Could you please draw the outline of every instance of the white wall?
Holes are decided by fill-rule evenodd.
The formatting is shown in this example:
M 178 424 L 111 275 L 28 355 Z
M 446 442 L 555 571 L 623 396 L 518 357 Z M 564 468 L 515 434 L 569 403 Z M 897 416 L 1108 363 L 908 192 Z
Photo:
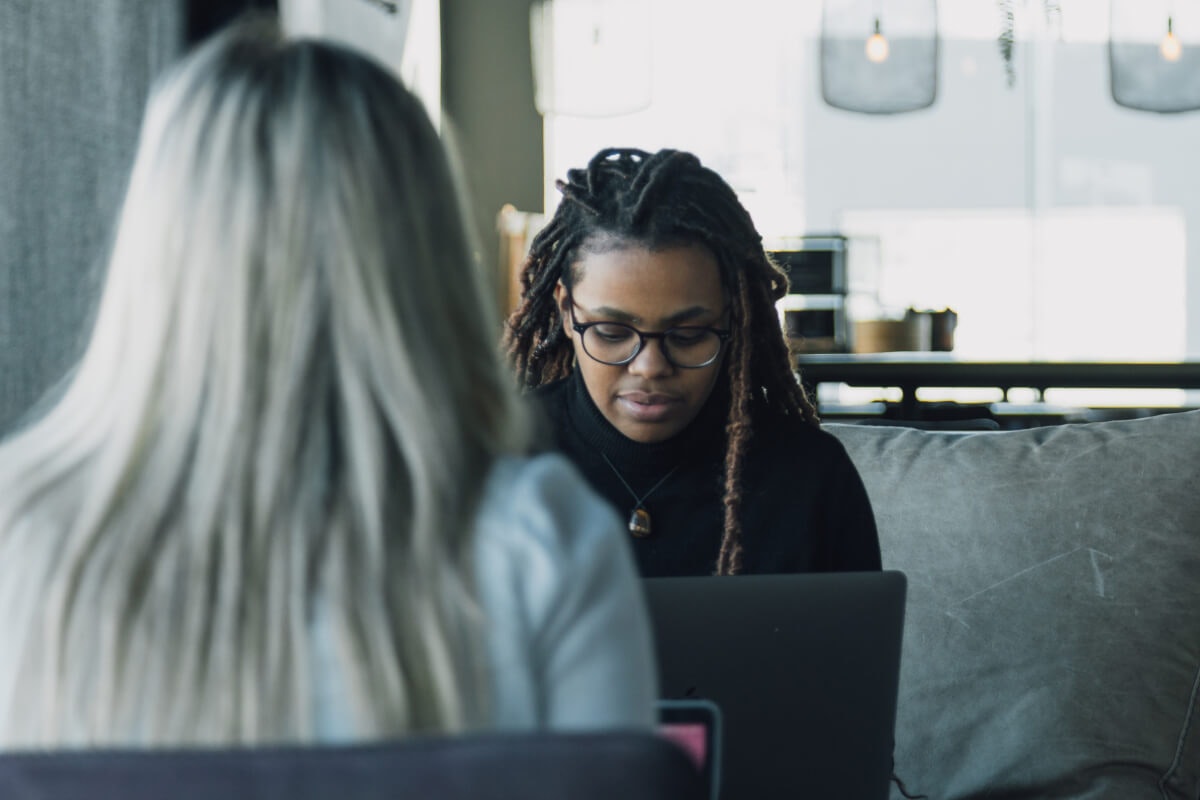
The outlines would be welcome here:
M 839 229 L 872 237 L 887 232 L 878 247 L 861 246 L 859 266 L 878 269 L 886 285 L 927 289 L 912 301 L 941 306 L 957 301 L 928 291 L 947 279 L 951 258 L 955 285 L 998 286 L 990 312 L 961 320 L 967 341 L 976 340 L 976 354 L 1015 357 L 1200 357 L 1200 191 L 1195 191 L 1200 165 L 1200 112 L 1159 115 L 1120 108 L 1110 98 L 1106 44 L 1102 35 L 1044 37 L 1038 45 L 1018 44 L 1017 85 L 1008 87 L 992 28 L 996 7 L 986 0 L 943 2 L 939 98 L 930 109 L 887 117 L 851 113 L 828 107 L 821 98 L 818 67 L 819 3 L 791 5 L 765 0 L 748 1 L 735 16 L 695 4 L 681 17 L 677 0 L 654 0 L 649 23 L 654 25 L 653 105 L 647 111 L 610 118 L 547 117 L 547 184 L 603 146 L 680 147 L 694 151 L 733 183 L 768 238 Z M 1080 19 L 1077 6 L 1063 2 L 1063 18 Z M 945 226 L 957 220 L 970 223 L 953 234 Z

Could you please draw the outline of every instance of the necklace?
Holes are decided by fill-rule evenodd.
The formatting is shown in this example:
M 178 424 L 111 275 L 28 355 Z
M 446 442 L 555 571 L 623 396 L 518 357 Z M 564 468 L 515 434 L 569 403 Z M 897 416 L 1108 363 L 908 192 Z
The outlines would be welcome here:
M 652 529 L 650 515 L 643 505 L 644 501 L 655 491 L 660 487 L 680 468 L 681 464 L 675 466 L 654 484 L 650 489 L 640 496 L 633 489 L 605 454 L 601 453 L 603 459 L 634 499 L 635 505 L 628 521 L 628 529 L 635 538 L 644 538 L 650 536 Z

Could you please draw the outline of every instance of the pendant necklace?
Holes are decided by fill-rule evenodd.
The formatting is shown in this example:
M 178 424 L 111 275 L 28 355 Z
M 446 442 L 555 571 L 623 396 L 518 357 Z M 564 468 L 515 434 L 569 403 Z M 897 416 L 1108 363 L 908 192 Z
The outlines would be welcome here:
M 628 529 L 635 538 L 644 538 L 649 536 L 652 530 L 650 513 L 643 507 L 643 502 L 680 468 L 681 464 L 677 465 L 668 472 L 646 492 L 640 496 L 637 494 L 605 454 L 601 453 L 603 459 L 634 499 L 635 504 L 628 521 Z

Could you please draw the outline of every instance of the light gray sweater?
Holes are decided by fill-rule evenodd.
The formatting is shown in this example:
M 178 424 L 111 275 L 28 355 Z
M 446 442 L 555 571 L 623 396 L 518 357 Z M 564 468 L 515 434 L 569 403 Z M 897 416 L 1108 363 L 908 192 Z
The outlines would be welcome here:
M 490 728 L 520 730 L 540 728 L 579 729 L 614 727 L 649 727 L 654 723 L 657 680 L 650 629 L 640 587 L 623 526 L 607 503 L 596 496 L 565 458 L 555 454 L 526 459 L 501 459 L 491 471 L 478 514 L 475 544 L 478 593 L 488 621 L 486 651 L 489 667 L 491 699 Z M 318 617 L 315 703 L 318 739 L 343 743 L 357 738 L 347 704 L 340 701 L 339 668 Z

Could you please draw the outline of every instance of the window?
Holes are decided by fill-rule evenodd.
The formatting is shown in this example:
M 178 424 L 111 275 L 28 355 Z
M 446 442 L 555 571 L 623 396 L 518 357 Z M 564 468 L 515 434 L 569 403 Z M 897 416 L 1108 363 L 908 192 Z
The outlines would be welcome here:
M 1200 231 L 1200 203 L 1190 157 L 1200 139 L 1200 113 L 1161 116 L 1116 106 L 1108 90 L 1108 4 L 1061 0 L 1059 15 L 1044 16 L 1039 3 L 1017 4 L 1015 85 L 1009 86 L 997 43 L 1002 18 L 993 0 L 941 2 L 938 100 L 927 110 L 891 116 L 855 114 L 827 107 L 820 98 L 817 51 L 821 4 L 764 0 L 701 7 L 689 0 L 648 1 L 642 23 L 652 28 L 651 104 L 640 112 L 600 118 L 549 114 L 546 118 L 547 209 L 558 203 L 552 182 L 605 146 L 674 147 L 692 150 L 733 184 L 769 242 L 803 234 L 838 232 L 850 237 L 848 257 L 852 315 L 900 315 L 906 307 L 957 310 L 956 352 L 969 357 L 1007 359 L 1168 359 L 1200 356 L 1200 249 L 1189 247 L 1189 233 Z

